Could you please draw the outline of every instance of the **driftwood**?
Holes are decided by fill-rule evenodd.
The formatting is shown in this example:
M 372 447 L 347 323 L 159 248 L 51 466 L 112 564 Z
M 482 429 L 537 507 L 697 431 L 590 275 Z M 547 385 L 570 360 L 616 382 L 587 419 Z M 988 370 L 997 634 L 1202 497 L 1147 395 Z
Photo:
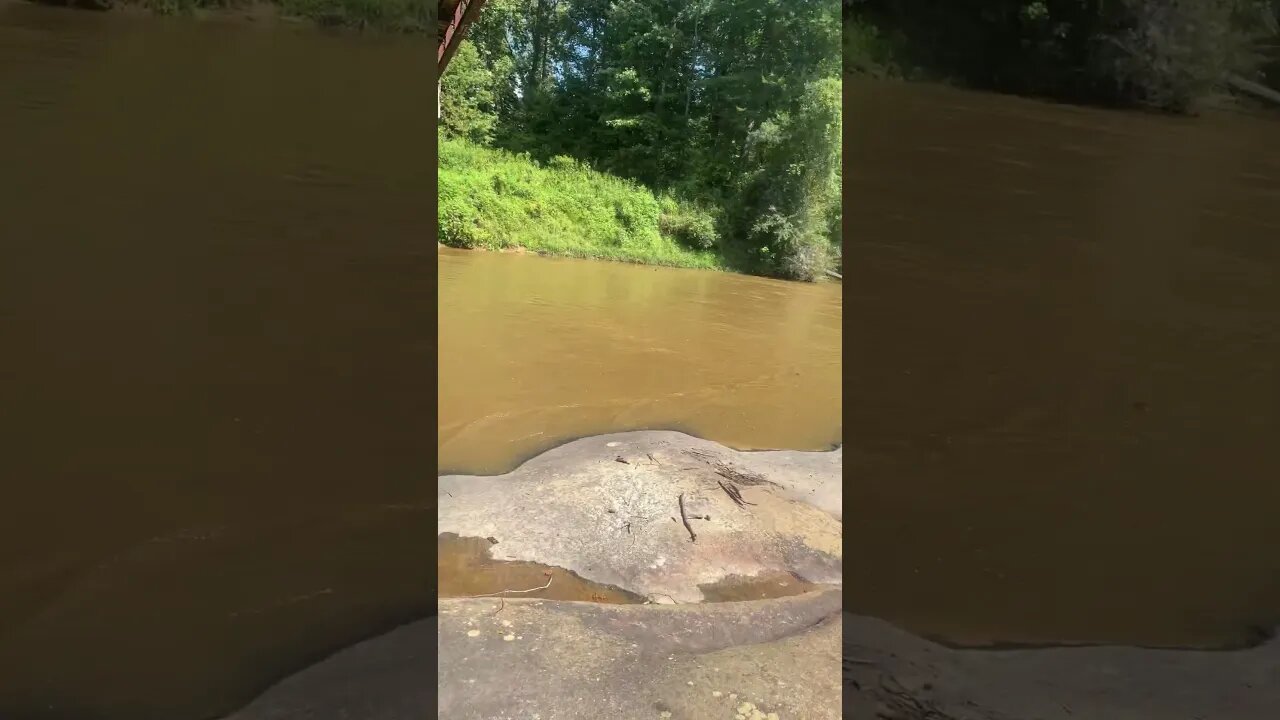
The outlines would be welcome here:
M 1229 86 L 1238 91 L 1279 104 L 1280 104 L 1280 92 L 1261 84 L 1236 75 L 1228 75 L 1225 80 Z
M 500 613 L 505 607 L 505 593 L 527 593 L 545 589 L 551 585 L 554 577 L 552 572 L 543 573 L 549 578 L 543 586 L 525 589 L 505 589 L 498 592 L 467 596 L 473 598 L 489 597 L 497 595 L 500 599 L 500 605 L 498 609 L 494 611 L 494 615 Z
M 691 542 L 696 542 L 696 534 L 693 530 L 687 518 L 683 500 L 683 492 L 678 497 L 681 518 L 686 529 L 689 533 L 691 538 Z
M 717 480 L 717 482 L 721 488 L 740 508 L 745 509 L 745 505 L 754 505 L 756 504 L 744 500 L 736 486 L 731 483 L 727 484 L 723 481 Z
M 737 484 L 751 486 L 773 483 L 763 476 L 755 473 L 741 471 L 729 465 L 721 463 L 716 466 L 715 473 L 725 479 Z

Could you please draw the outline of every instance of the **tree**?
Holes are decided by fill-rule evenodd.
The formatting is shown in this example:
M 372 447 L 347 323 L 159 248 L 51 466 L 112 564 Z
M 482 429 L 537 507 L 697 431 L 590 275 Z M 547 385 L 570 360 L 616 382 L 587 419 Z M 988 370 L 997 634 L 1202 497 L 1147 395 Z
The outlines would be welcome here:
M 812 277 L 824 262 L 838 185 L 840 36 L 839 6 L 829 0 L 491 0 L 471 33 L 481 64 L 491 75 L 484 94 L 496 119 L 492 143 L 546 161 L 558 155 L 572 156 L 602 170 L 635 180 L 655 189 L 716 207 L 726 248 L 764 270 L 793 277 Z M 704 240 L 712 234 L 702 229 L 690 235 Z
M 486 143 L 491 139 L 497 120 L 495 112 L 496 100 L 496 85 L 493 74 L 481 63 L 479 55 L 472 44 L 464 42 L 459 46 L 446 74 L 441 79 L 441 111 L 440 124 L 447 135 L 465 138 L 474 142 Z

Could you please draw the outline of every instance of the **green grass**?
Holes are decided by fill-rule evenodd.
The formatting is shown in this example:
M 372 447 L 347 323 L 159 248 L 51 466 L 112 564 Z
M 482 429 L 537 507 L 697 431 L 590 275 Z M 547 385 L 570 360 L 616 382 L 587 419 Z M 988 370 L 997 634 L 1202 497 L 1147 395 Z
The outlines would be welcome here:
M 438 171 L 440 239 L 445 246 L 496 250 L 521 248 L 542 254 L 603 259 L 668 266 L 723 269 L 725 264 L 715 250 L 714 222 L 705 209 L 667 197 L 659 197 L 645 187 L 618 177 L 597 172 L 574 160 L 561 156 L 542 166 L 525 155 L 482 147 L 462 140 L 440 138 Z

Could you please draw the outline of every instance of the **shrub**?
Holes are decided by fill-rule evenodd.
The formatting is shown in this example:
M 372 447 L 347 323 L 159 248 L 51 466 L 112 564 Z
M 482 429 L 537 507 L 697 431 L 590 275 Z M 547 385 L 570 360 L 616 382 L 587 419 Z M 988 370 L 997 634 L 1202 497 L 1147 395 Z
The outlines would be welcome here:
M 1106 36 L 1107 42 L 1102 53 L 1104 72 L 1109 69 L 1123 96 L 1160 109 L 1178 112 L 1189 111 L 1199 101 L 1215 93 L 1229 74 L 1256 76 L 1264 58 L 1259 51 L 1260 40 L 1275 29 L 1275 18 L 1270 9 L 1254 0 L 1167 0 L 1163 2 L 1124 0 L 1126 17 L 1123 29 Z
M 483 147 L 461 140 L 441 137 L 438 174 L 440 242 L 454 247 L 499 249 L 519 246 L 542 253 L 694 267 L 719 267 L 719 258 L 709 251 L 687 247 L 661 229 L 664 217 L 699 217 L 698 209 L 666 198 L 660 201 L 652 192 L 636 183 L 593 170 L 572 158 L 554 157 L 541 167 L 528 156 Z
M 661 202 L 661 214 L 659 220 L 659 228 L 663 235 L 672 238 L 690 248 L 701 250 L 708 250 L 718 246 L 719 236 L 716 227 L 716 219 L 711 212 L 697 205 L 681 203 L 669 196 L 664 196 Z

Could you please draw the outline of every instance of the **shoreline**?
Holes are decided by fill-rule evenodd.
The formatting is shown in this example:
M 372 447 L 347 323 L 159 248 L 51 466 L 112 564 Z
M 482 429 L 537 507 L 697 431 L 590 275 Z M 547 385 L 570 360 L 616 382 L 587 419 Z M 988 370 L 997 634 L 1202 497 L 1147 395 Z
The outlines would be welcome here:
M 1072 720 L 1079 718 L 1131 717 L 1146 720 L 1193 720 L 1197 718 L 1231 718 L 1235 720 L 1269 720 L 1280 705 L 1280 683 L 1275 682 L 1274 668 L 1280 667 L 1280 642 L 1274 638 L 1254 648 L 1234 650 L 1158 649 L 1125 646 L 1050 647 L 1031 649 L 954 649 L 929 641 L 880 619 L 844 613 L 843 675 L 846 717 L 864 720 L 887 718 L 898 720 Z
M 759 674 L 763 678 L 733 702 L 750 697 L 755 706 L 773 710 L 803 680 L 778 673 L 779 661 L 826 650 L 840 636 L 842 716 L 856 720 L 1075 720 L 1081 717 L 1140 717 L 1146 720 L 1187 720 L 1230 717 L 1234 720 L 1269 720 L 1280 701 L 1280 686 L 1268 677 L 1280 663 L 1280 642 L 1273 640 L 1252 650 L 1214 651 L 1145 649 L 1120 646 L 1015 650 L 950 650 L 880 620 L 839 611 L 836 595 L 820 592 L 785 599 L 737 603 L 730 610 L 749 617 L 772 618 L 766 623 L 738 623 L 732 631 L 703 614 L 708 605 L 646 607 L 520 599 L 507 600 L 503 616 L 493 617 L 496 602 L 471 599 L 441 599 L 441 614 L 412 622 L 343 650 L 282 680 L 224 720 L 275 720 L 292 716 L 326 720 L 357 716 L 371 720 L 396 720 L 425 713 L 440 690 L 438 710 L 463 719 L 473 692 L 492 703 L 545 712 L 558 702 L 585 702 L 620 708 L 618 718 L 656 716 L 656 704 L 679 710 L 671 701 L 726 704 L 727 692 Z M 558 667 L 580 688 L 579 698 L 539 697 L 532 683 L 497 682 L 512 672 L 525 676 Z M 637 612 L 667 628 L 673 621 L 694 635 L 650 632 L 643 638 L 635 636 Z M 609 673 L 607 666 L 580 662 L 585 657 L 623 664 L 653 681 L 646 683 Z M 616 656 L 598 641 L 631 642 L 635 655 Z M 422 683 L 422 676 L 439 669 L 439 688 Z M 538 631 L 566 644 L 534 644 Z M 520 640 L 504 641 L 502 633 L 520 627 Z M 437 642 L 441 659 L 459 663 L 434 665 Z M 650 696 L 655 704 L 637 705 L 636 696 Z M 480 637 L 471 637 L 465 628 L 480 629 Z M 803 716 L 778 712 L 780 718 Z
M 594 261 L 660 269 L 721 273 L 788 284 L 809 285 L 840 285 L 841 281 L 824 275 L 812 281 L 793 280 L 760 274 L 751 273 L 725 265 L 709 267 L 651 262 L 645 260 L 550 252 L 531 249 L 521 246 L 515 246 L 500 248 L 451 246 L 437 241 L 437 250 L 446 250 L 460 252 L 478 252 L 498 254 L 531 256 L 550 259 Z
M 209 0 L 187 0 L 191 5 L 168 8 L 162 6 L 152 7 L 153 0 L 101 0 L 104 5 L 94 5 L 95 0 L 0 0 L 0 7 L 26 5 L 81 12 L 106 13 L 125 16 L 158 18 L 179 17 L 197 21 L 263 25 L 307 25 L 330 30 L 398 35 L 426 35 L 428 23 L 409 14 L 380 18 L 367 15 L 367 6 L 357 3 L 343 4 L 342 0 L 334 0 L 333 9 L 315 5 L 302 6 L 294 13 L 287 12 L 281 0 L 230 0 L 229 4 L 199 5 Z
M 438 697 L 437 711 L 459 719 L 539 712 L 543 717 L 580 715 L 590 709 L 618 718 L 717 717 L 749 704 L 745 717 L 880 720 L 1074 720 L 1078 717 L 1141 717 L 1145 720 L 1189 720 L 1214 717 L 1263 720 L 1280 701 L 1280 684 L 1270 680 L 1280 661 L 1280 641 L 1273 637 L 1250 649 L 1210 650 L 1113 645 L 1022 648 L 946 647 L 880 619 L 843 612 L 843 592 L 838 584 L 787 597 L 710 603 L 687 595 L 680 603 L 614 604 L 517 596 L 503 598 L 439 597 L 439 614 L 350 647 L 280 682 L 225 720 L 260 720 L 301 715 L 318 720 L 357 714 L 370 720 L 388 720 L 429 710 L 430 697 Z M 581 438 L 540 454 L 502 476 L 442 477 L 439 500 L 463 505 L 441 509 L 441 531 L 460 525 L 472 535 L 489 530 L 503 535 L 494 548 L 559 567 L 576 565 L 599 580 L 603 564 L 620 556 L 624 567 L 611 571 L 632 588 L 672 581 L 689 588 L 690 570 L 674 553 L 706 553 L 716 542 L 703 527 L 692 544 L 676 522 L 655 522 L 643 533 L 658 544 L 633 557 L 616 547 L 595 558 L 591 548 L 609 544 L 609 519 L 644 508 L 644 496 L 660 481 L 634 463 L 661 446 L 669 455 L 654 455 L 664 465 L 680 443 L 717 453 L 745 474 L 758 473 L 767 483 L 742 487 L 754 514 L 817 511 L 822 504 L 812 493 L 823 483 L 796 486 L 767 463 L 817 460 L 840 452 L 766 451 L 740 453 L 682 433 L 636 431 Z M 563 527 L 568 514 L 586 539 L 547 543 L 517 509 L 536 508 L 540 526 Z M 631 500 L 606 490 L 601 496 L 620 500 L 614 510 L 580 493 L 622 479 L 640 492 Z M 669 561 L 658 572 L 625 569 L 658 550 Z M 437 696 L 420 679 L 432 670 L 431 648 L 439 646 Z M 839 496 L 822 512 L 839 524 Z M 727 503 L 711 516 L 745 517 Z M 661 487 L 661 520 L 677 512 L 664 506 L 668 488 Z M 821 474 L 809 467 L 791 468 L 796 478 Z M 842 662 L 839 680 L 834 675 L 836 643 Z M 726 563 L 722 547 L 712 553 L 716 566 Z M 575 473 L 589 477 L 591 485 L 574 485 Z M 778 495 L 785 504 L 769 506 L 768 495 Z M 839 463 L 832 478 L 839 489 Z

